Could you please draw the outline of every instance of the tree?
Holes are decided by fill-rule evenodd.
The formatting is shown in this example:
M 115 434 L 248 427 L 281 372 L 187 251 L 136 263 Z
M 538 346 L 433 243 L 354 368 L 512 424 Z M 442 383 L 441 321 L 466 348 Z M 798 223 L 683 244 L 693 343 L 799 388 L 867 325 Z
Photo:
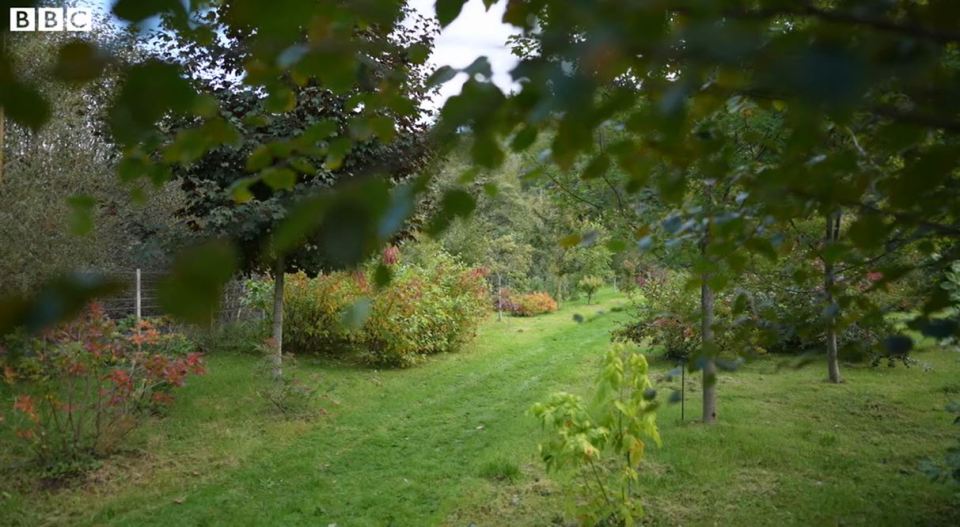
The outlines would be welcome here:
M 833 290 L 835 283 L 835 273 L 833 263 L 825 258 L 824 263 L 824 292 L 827 303 L 827 309 L 829 313 L 827 323 L 826 339 L 828 374 L 829 381 L 833 383 L 841 382 L 838 353 L 837 339 L 836 316 L 833 301 Z M 840 211 L 827 215 L 825 222 L 826 232 L 824 239 L 825 251 L 830 249 L 828 247 L 839 240 L 842 215 Z
M 463 71 L 470 76 L 461 94 L 446 101 L 433 137 L 444 146 L 463 130 L 470 129 L 471 155 L 479 166 L 494 168 L 504 161 L 503 146 L 526 152 L 544 130 L 552 133 L 545 159 L 566 171 L 583 159 L 589 175 L 603 174 L 616 165 L 624 176 L 615 186 L 631 195 L 645 190 L 668 197 L 687 187 L 690 165 L 736 138 L 715 138 L 700 124 L 742 100 L 777 113 L 787 125 L 783 152 L 760 167 L 716 166 L 710 174 L 720 180 L 736 175 L 752 206 L 784 231 L 789 221 L 839 209 L 863 222 L 863 230 L 900 231 L 938 250 L 936 258 L 883 264 L 875 289 L 885 288 L 913 273 L 941 269 L 960 252 L 960 201 L 957 197 L 958 119 L 956 46 L 960 37 L 949 24 L 960 14 L 957 3 L 894 1 L 865 6 L 852 2 L 794 3 L 780 1 L 691 3 L 687 1 L 574 3 L 555 0 L 511 1 L 504 18 L 523 32 L 516 47 L 531 50 L 514 73 L 522 89 L 506 95 L 491 82 L 489 63 L 481 60 L 463 69 L 443 68 L 431 78 L 437 84 Z M 339 94 L 363 79 L 373 54 L 354 33 L 372 28 L 387 34 L 400 23 L 400 10 L 392 1 L 348 3 L 289 2 L 282 13 L 269 3 L 234 0 L 229 25 L 252 28 L 250 53 L 242 64 L 242 80 L 278 103 L 291 98 L 287 80 L 317 77 Z M 166 180 L 172 166 L 184 163 L 183 146 L 199 154 L 218 147 L 224 137 L 204 132 L 219 125 L 218 116 L 180 75 L 184 68 L 173 64 L 139 64 L 124 68 L 129 85 L 112 103 L 111 133 L 124 147 L 123 174 Z M 120 0 L 113 11 L 122 18 L 137 22 L 162 11 L 171 29 L 197 42 L 212 41 L 220 34 L 201 23 L 211 4 Z M 49 119 L 47 100 L 4 54 L 0 54 L 0 102 L 10 121 L 35 129 Z M 162 156 L 151 156 L 157 139 L 156 121 L 169 114 L 197 116 L 199 122 Z M 960 326 L 953 319 L 934 320 L 946 297 L 931 287 L 914 327 L 933 335 L 955 334 Z M 857 163 L 848 150 L 822 148 L 837 127 L 850 126 L 869 140 L 861 145 L 877 163 Z M 441 231 L 450 218 L 469 215 L 475 200 L 462 190 L 452 189 L 444 196 L 433 224 Z M 365 101 L 363 113 L 388 100 L 412 114 L 401 79 L 387 78 L 376 98 Z M 623 126 L 624 136 L 598 152 L 595 131 L 614 119 Z M 285 221 L 299 235 L 325 224 L 321 209 Z M 93 45 L 60 59 L 96 77 Z M 455 20 L 464 1 L 438 2 L 438 17 L 443 25 Z M 360 230 L 343 238 L 376 246 L 376 231 Z M 678 169 L 660 185 L 647 184 L 661 165 Z M 716 265 L 737 263 L 736 251 L 714 250 Z M 870 248 L 866 237 L 835 245 L 841 250 Z M 372 207 L 358 215 L 377 223 L 386 207 Z M 330 201 L 357 199 L 349 190 L 331 192 Z M 21 320 L 35 303 L 21 301 L 14 311 Z M 418 186 L 403 203 L 408 208 L 422 188 Z M 628 242 L 642 240 L 649 234 L 634 228 L 636 239 Z M 747 249 L 762 255 L 766 243 Z M 424 48 L 411 46 L 408 54 L 422 54 Z M 352 146 L 354 137 L 340 136 Z M 849 298 L 835 298 L 841 307 Z
M 360 32 L 354 37 L 378 52 L 375 68 L 354 84 L 338 92 L 325 87 L 318 78 L 261 80 L 265 88 L 280 83 L 283 97 L 263 96 L 259 89 L 234 82 L 254 45 L 253 27 L 233 24 L 234 9 L 241 9 L 241 3 L 229 3 L 207 16 L 207 23 L 228 37 L 204 47 L 177 40 L 166 46 L 164 57 L 182 62 L 204 93 L 216 98 L 224 141 L 230 144 L 196 155 L 187 142 L 172 151 L 188 164 L 175 171 L 188 200 L 179 214 L 196 239 L 231 239 L 238 252 L 241 272 L 271 273 L 274 279 L 273 312 L 274 377 L 281 377 L 283 330 L 283 277 L 286 272 L 304 271 L 310 275 L 355 264 L 378 249 L 370 237 L 383 244 L 402 224 L 385 225 L 372 222 L 379 209 L 390 205 L 390 184 L 402 183 L 423 167 L 428 155 L 420 113 L 401 113 L 387 106 L 371 104 L 379 97 L 377 89 L 388 77 L 403 77 L 403 100 L 419 101 L 426 92 L 419 66 L 407 57 L 410 42 L 429 47 L 433 35 L 429 26 L 411 26 L 396 34 L 392 25 Z M 323 210 L 323 227 L 294 235 L 283 229 L 290 218 L 315 209 Z M 193 132 L 194 118 L 170 126 L 170 144 L 175 147 Z M 329 202 L 330 189 L 337 186 L 350 198 L 335 203 Z M 286 242 L 277 243 L 277 236 L 286 236 Z
M 758 214 L 769 216 L 783 231 L 791 219 L 804 218 L 814 210 L 874 215 L 871 228 L 885 230 L 891 226 L 955 248 L 958 234 L 955 169 L 960 162 L 952 145 L 960 128 L 953 117 L 957 102 L 946 96 L 958 83 L 954 46 L 960 36 L 934 22 L 958 16 L 958 7 L 939 2 L 920 5 L 896 1 L 864 11 L 844 3 L 792 6 L 774 1 L 744 5 L 734 2 L 692 8 L 686 1 L 625 6 L 610 1 L 583 5 L 546 1 L 513 3 L 504 18 L 524 30 L 516 46 L 527 51 L 516 77 L 527 79 L 520 92 L 498 104 L 483 106 L 482 116 L 458 111 L 473 101 L 494 101 L 482 80 L 470 85 L 444 109 L 445 129 L 477 122 L 475 143 L 487 144 L 492 136 L 515 137 L 511 146 L 524 147 L 542 129 L 556 130 L 549 157 L 564 170 L 584 156 L 599 174 L 616 163 L 626 176 L 624 189 L 650 188 L 651 174 L 662 164 L 679 170 L 736 141 L 735 136 L 715 137 L 701 124 L 743 101 L 778 114 L 784 123 L 783 149 L 760 165 L 741 167 L 717 165 L 710 174 L 720 180 L 735 176 Z M 821 148 L 835 132 L 847 125 L 876 140 L 863 148 L 876 163 L 857 163 L 850 149 Z M 944 304 L 942 295 L 930 289 L 929 301 L 915 325 L 932 333 L 956 332 L 957 322 L 932 322 L 928 317 Z M 599 153 L 593 132 L 613 118 L 623 123 L 626 135 Z M 685 187 L 691 173 L 681 170 L 654 191 L 665 196 Z M 877 289 L 905 276 L 904 268 L 887 267 Z M 916 55 L 883 52 L 907 45 Z M 718 264 L 737 256 L 718 252 Z M 926 263 L 942 267 L 949 257 Z M 551 120 L 538 113 L 549 107 Z
M 49 33 L 2 35 L 8 56 L 16 62 L 22 75 L 53 101 L 51 107 L 59 117 L 35 132 L 15 122 L 6 127 L 4 137 L 0 139 L 0 166 L 0 255 L 1 293 L 20 294 L 36 289 L 44 280 L 72 270 L 131 274 L 136 267 L 158 271 L 168 259 L 164 244 L 176 229 L 173 214 L 182 201 L 182 195 L 173 184 L 148 185 L 146 181 L 118 185 L 114 175 L 121 153 L 106 133 L 107 103 L 115 93 L 120 69 L 139 55 L 135 42 L 126 34 L 109 26 L 100 26 L 87 37 L 114 51 L 116 63 L 105 66 L 102 77 L 79 86 L 76 80 L 64 82 L 53 57 L 58 47 L 71 40 L 65 34 Z
M 588 275 L 581 278 L 578 282 L 578 288 L 587 295 L 587 303 L 592 304 L 594 294 L 603 286 L 604 280 L 598 276 Z

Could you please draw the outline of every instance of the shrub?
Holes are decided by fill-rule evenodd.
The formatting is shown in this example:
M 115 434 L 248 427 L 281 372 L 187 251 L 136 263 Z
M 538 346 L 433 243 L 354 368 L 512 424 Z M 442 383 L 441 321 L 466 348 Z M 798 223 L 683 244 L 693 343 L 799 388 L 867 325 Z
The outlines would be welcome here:
M 510 288 L 503 288 L 498 295 L 493 295 L 493 305 L 494 309 L 511 313 L 515 313 L 518 308 L 518 306 L 515 300 L 516 295 Z
M 285 341 L 293 350 L 341 356 L 357 350 L 363 362 L 380 365 L 410 366 L 430 354 L 454 351 L 473 336 L 476 326 L 489 309 L 489 296 L 483 271 L 466 267 L 445 253 L 439 252 L 419 263 L 399 264 L 394 254 L 393 278 L 388 286 L 375 290 L 369 284 L 368 273 L 332 273 L 311 279 L 301 274 L 290 277 L 285 290 Z M 347 312 L 355 315 L 362 311 L 365 317 L 349 317 L 358 323 L 354 326 L 344 323 Z
M 512 299 L 515 306 L 513 313 L 518 316 L 534 316 L 557 311 L 558 307 L 557 303 L 547 292 L 535 292 L 525 294 L 517 295 Z
M 584 485 L 577 487 L 583 498 L 577 500 L 584 525 L 632 525 L 643 513 L 638 493 L 638 469 L 644 456 L 647 438 L 660 445 L 660 438 L 655 419 L 656 395 L 648 376 L 648 363 L 636 345 L 631 343 L 614 343 L 607 354 L 602 371 L 597 381 L 594 403 L 588 407 L 580 397 L 567 393 L 555 393 L 547 402 L 533 405 L 532 412 L 550 434 L 549 440 L 539 445 L 541 457 L 549 471 L 571 468 L 583 476 Z
M 413 365 L 427 355 L 454 351 L 471 338 L 479 322 L 488 311 L 488 293 L 483 270 L 465 268 L 446 253 L 439 253 L 423 264 L 402 267 L 397 271 L 391 284 L 373 297 L 369 316 L 363 326 L 362 356 L 367 362 L 398 366 Z
M 75 321 L 62 325 L 35 339 L 24 339 L 6 355 L 5 379 L 13 388 L 12 415 L 1 424 L 12 427 L 15 436 L 33 451 L 38 460 L 49 466 L 110 454 L 147 414 L 162 412 L 173 400 L 173 391 L 182 386 L 190 375 L 203 375 L 204 364 L 200 353 L 192 352 L 181 335 L 167 330 L 164 321 L 143 320 L 138 324 L 119 325 L 107 317 L 99 306 L 93 305 Z
M 637 283 L 638 289 L 631 295 L 635 319 L 613 332 L 615 340 L 631 341 L 640 344 L 648 344 L 660 347 L 668 358 L 675 360 L 686 360 L 699 344 L 699 332 L 695 325 L 697 302 L 697 295 L 684 287 L 685 275 L 664 270 L 655 269 L 647 271 Z
M 344 311 L 361 297 L 369 293 L 370 289 L 365 277 L 343 272 L 323 274 L 311 279 L 302 273 L 286 276 L 284 291 L 284 346 L 295 352 L 335 355 L 348 351 L 362 340 L 358 332 L 345 327 L 342 323 Z

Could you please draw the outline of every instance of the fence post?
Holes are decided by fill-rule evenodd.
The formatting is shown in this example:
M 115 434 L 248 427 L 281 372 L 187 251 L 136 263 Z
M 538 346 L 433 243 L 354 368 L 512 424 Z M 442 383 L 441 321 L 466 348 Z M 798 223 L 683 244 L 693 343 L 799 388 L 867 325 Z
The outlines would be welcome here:
M 141 299 L 142 295 L 141 290 L 141 269 L 137 267 L 136 271 L 135 288 L 135 314 L 137 322 L 139 328 L 139 323 L 141 319 L 142 314 L 141 307 Z
M 497 276 L 498 283 L 497 294 L 498 300 L 497 304 L 498 308 L 498 321 L 502 321 L 502 282 L 501 275 L 498 271 Z
M 686 359 L 681 361 L 681 422 L 684 422 L 685 418 L 685 379 Z

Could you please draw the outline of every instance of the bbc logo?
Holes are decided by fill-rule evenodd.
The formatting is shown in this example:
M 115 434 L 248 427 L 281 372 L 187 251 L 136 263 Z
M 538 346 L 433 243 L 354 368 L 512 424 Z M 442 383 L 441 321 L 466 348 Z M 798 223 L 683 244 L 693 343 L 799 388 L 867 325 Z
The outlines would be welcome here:
M 84 8 L 10 8 L 10 32 L 31 32 L 35 31 L 48 32 L 68 31 L 73 32 L 88 32 L 92 30 L 93 21 L 92 10 Z

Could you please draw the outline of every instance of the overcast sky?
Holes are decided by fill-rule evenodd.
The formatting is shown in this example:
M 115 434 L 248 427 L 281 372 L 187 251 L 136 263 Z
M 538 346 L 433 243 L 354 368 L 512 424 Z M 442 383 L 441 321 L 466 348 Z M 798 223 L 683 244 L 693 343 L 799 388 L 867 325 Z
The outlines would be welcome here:
M 517 61 L 506 45 L 507 38 L 516 30 L 501 21 L 506 4 L 506 0 L 500 0 L 487 11 L 482 0 L 468 0 L 459 16 L 454 22 L 444 29 L 435 42 L 435 49 L 429 63 L 435 67 L 446 65 L 463 68 L 480 56 L 488 56 L 494 74 L 493 81 L 504 90 L 509 90 L 513 87 L 509 73 Z M 461 86 L 466 80 L 466 75 L 461 75 L 441 87 L 440 93 L 435 101 L 427 106 L 434 108 L 440 107 L 447 98 L 460 92 Z M 425 15 L 434 17 L 435 9 L 435 0 L 409 0 L 412 6 Z M 84 0 L 89 3 L 104 5 L 108 11 L 114 0 Z
M 434 67 L 445 65 L 464 68 L 480 56 L 488 56 L 494 75 L 493 81 L 505 91 L 513 88 L 509 72 L 515 65 L 517 60 L 506 45 L 507 38 L 517 30 L 501 21 L 506 4 L 506 0 L 500 0 L 487 11 L 482 0 L 469 0 L 458 18 L 443 30 L 435 42 L 435 49 L 430 61 Z M 466 75 L 462 75 L 443 86 L 435 106 L 441 106 L 443 101 L 450 96 L 459 93 L 462 85 L 466 80 Z M 411 5 L 424 14 L 434 16 L 434 0 L 411 0 Z

